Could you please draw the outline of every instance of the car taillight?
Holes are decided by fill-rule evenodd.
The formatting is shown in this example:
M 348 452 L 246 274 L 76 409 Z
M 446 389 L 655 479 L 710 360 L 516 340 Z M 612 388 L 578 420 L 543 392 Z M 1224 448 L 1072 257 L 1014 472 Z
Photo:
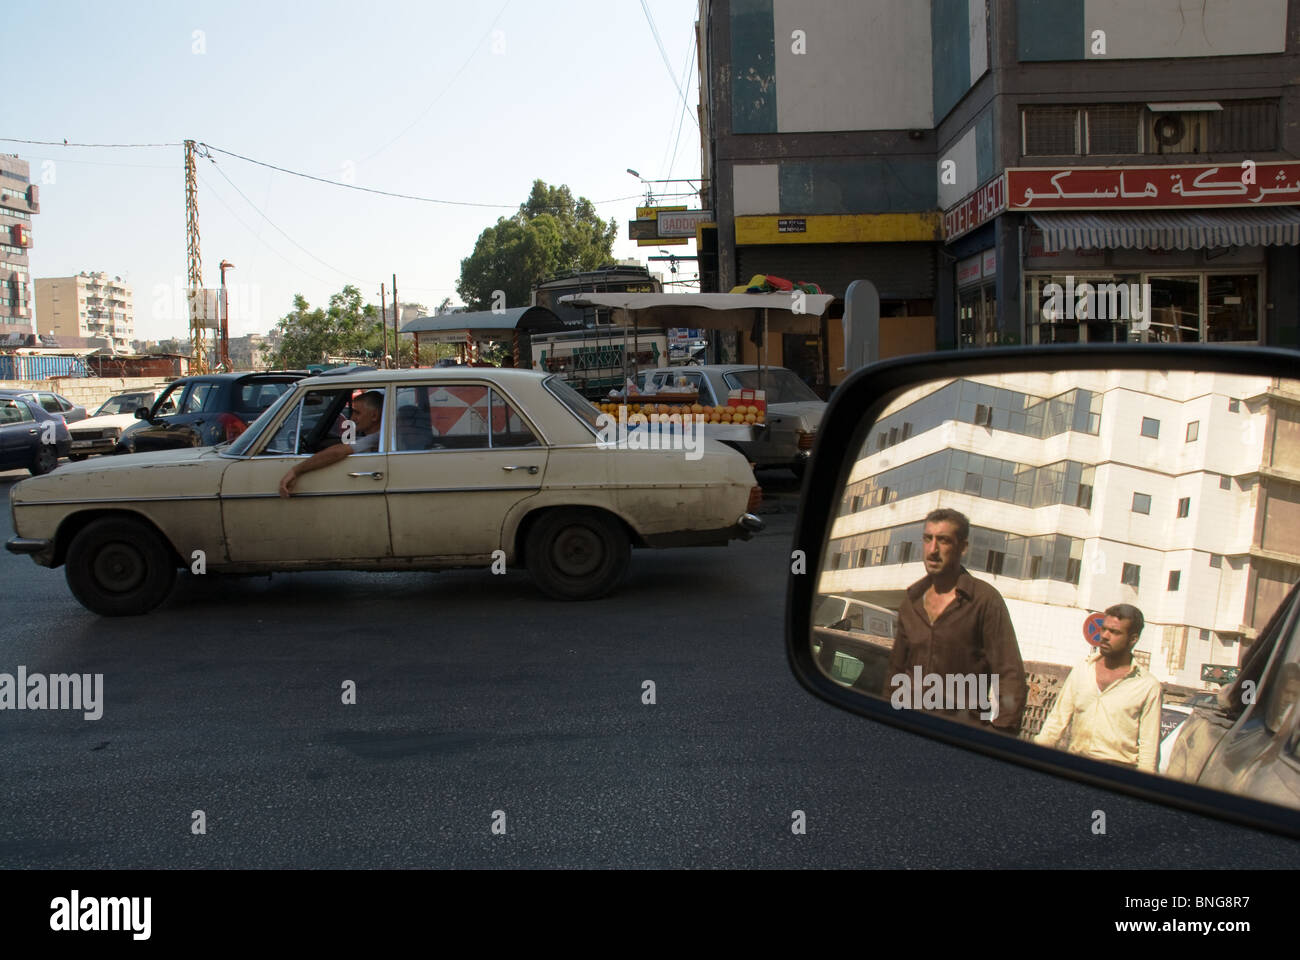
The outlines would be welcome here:
M 236 415 L 228 413 L 219 414 L 218 420 L 219 426 L 224 430 L 226 442 L 232 442 L 242 434 L 247 428 L 248 424 Z
M 798 448 L 801 450 L 811 450 L 814 444 L 815 433 L 804 431 L 798 431 Z
M 751 487 L 746 512 L 752 513 L 762 502 L 762 488 L 757 484 Z

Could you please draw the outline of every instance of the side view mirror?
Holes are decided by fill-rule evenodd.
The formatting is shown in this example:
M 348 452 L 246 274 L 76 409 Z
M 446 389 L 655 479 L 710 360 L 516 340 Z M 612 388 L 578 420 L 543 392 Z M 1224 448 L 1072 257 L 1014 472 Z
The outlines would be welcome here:
M 837 389 L 824 416 L 802 497 L 794 545 L 806 562 L 792 563 L 787 598 L 787 651 L 792 671 L 810 693 L 861 716 L 1030 767 L 1248 825 L 1300 837 L 1300 385 L 1296 352 L 1266 348 L 1116 345 L 992 349 L 887 360 L 858 371 Z
M 148 419 L 149 412 L 149 408 L 141 406 L 135 410 L 134 417 L 141 420 Z

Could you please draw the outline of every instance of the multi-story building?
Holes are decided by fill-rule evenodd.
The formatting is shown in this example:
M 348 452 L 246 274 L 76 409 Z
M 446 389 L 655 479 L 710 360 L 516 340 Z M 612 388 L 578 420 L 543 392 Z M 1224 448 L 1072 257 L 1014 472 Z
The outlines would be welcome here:
M 716 289 L 726 290 L 757 272 L 813 281 L 840 296 L 851 279 L 872 279 L 882 297 L 882 316 L 932 316 L 937 346 L 1096 341 L 1242 342 L 1300 347 L 1300 162 L 1300 0 L 1133 0 L 872 0 L 700 0 L 703 169 L 716 222 Z M 1069 282 L 1115 283 L 1144 293 L 1137 304 L 1108 297 L 1088 316 L 1051 293 Z
M 0 155 L 0 335 L 33 333 L 32 293 L 28 252 L 32 244 L 32 217 L 39 212 L 39 187 L 30 182 L 29 165 L 15 155 Z
M 41 333 L 57 336 L 63 345 L 70 345 L 74 338 L 91 345 L 111 346 L 114 352 L 130 352 L 134 336 L 134 305 L 131 287 L 118 276 L 111 277 L 103 272 L 83 272 L 75 276 L 58 278 L 40 278 L 36 279 L 37 320 Z
M 906 588 L 923 577 L 921 534 L 925 514 L 940 507 L 957 509 L 972 521 L 965 567 L 996 587 L 1007 602 L 1025 660 L 1071 666 L 1085 655 L 1083 623 L 1090 614 L 1122 602 L 1138 605 L 1149 623 L 1139 645 L 1159 680 L 1199 687 L 1203 665 L 1238 665 L 1242 642 L 1250 643 L 1300 575 L 1300 382 L 1213 374 L 1097 371 L 1056 374 L 1018 374 L 929 382 L 897 399 L 874 426 L 850 475 L 826 549 L 819 589 L 826 594 L 850 594 L 896 610 Z

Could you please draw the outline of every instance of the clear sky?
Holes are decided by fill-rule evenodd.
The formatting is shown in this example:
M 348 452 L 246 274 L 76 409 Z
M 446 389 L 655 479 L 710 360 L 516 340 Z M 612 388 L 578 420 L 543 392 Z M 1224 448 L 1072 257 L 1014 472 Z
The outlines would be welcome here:
M 137 149 L 75 148 L 61 143 L 176 144 L 188 138 L 302 173 L 392 192 L 497 206 L 473 207 L 387 198 L 300 179 L 215 152 L 197 167 L 204 286 L 217 286 L 219 261 L 231 261 L 231 336 L 269 331 L 301 292 L 314 306 L 352 282 L 371 303 L 396 272 L 401 300 L 434 307 L 454 292 L 460 264 L 483 228 L 514 212 L 536 179 L 567 185 L 618 222 L 617 259 L 658 254 L 625 238 L 645 189 L 626 169 L 649 179 L 700 176 L 694 32 L 697 0 L 645 0 L 672 69 L 666 66 L 640 0 L 448 0 L 148 2 L 40 2 L 5 6 L 5 95 L 0 110 L 0 138 L 59 141 L 50 147 L 0 141 L 0 150 L 25 158 L 40 189 L 41 213 L 33 218 L 32 276 L 37 279 L 100 269 L 129 281 L 135 293 L 137 338 L 185 337 L 186 244 L 183 151 L 179 145 Z M 665 249 L 691 255 L 695 244 Z M 698 197 L 670 201 L 698 208 Z

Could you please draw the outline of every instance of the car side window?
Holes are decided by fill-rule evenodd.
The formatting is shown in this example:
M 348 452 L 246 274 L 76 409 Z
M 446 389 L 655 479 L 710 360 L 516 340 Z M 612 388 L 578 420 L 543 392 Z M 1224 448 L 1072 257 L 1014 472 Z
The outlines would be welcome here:
M 58 400 L 53 394 L 45 393 L 38 394 L 40 404 L 47 412 L 56 413 L 61 413 L 62 409 L 59 404 Z
M 181 399 L 185 386 L 184 384 L 176 384 L 169 388 L 162 396 L 154 412 L 154 416 L 158 417 L 171 415 L 176 413 L 177 402 Z
M 1300 615 L 1293 609 L 1290 617 L 1289 634 L 1279 638 L 1280 656 L 1270 672 L 1261 692 L 1264 707 L 1262 716 L 1266 726 L 1273 734 L 1283 730 L 1294 717 L 1294 711 L 1300 707 Z
M 218 387 L 215 383 L 194 383 L 183 400 L 181 412 L 185 414 L 193 414 L 201 412 L 210 404 L 209 402 L 215 398 Z
M 489 416 L 489 388 L 485 385 L 430 385 L 398 387 L 396 394 L 395 429 L 395 451 L 487 449 L 490 445 Z
M 1 399 L 0 404 L 0 425 L 6 425 L 34 421 L 34 417 L 27 405 L 20 401 L 12 399 Z
M 540 445 L 538 439 L 524 422 L 517 412 L 496 389 L 491 389 L 491 447 L 523 447 Z

